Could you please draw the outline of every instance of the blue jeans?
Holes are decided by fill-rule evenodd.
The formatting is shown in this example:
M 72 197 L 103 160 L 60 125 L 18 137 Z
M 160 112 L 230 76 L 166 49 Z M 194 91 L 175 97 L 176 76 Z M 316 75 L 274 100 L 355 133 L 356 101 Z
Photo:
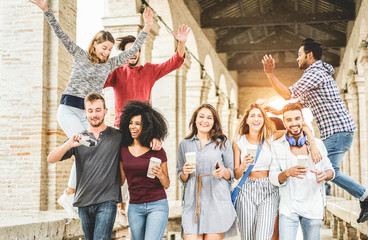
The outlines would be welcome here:
M 138 204 L 129 204 L 128 211 L 128 220 L 130 227 L 133 240 L 139 240 L 162 239 L 165 232 L 165 229 L 168 221 L 169 209 L 168 203 L 167 199 L 162 199 L 157 201 Z
M 368 192 L 366 188 L 357 182 L 349 176 L 340 171 L 340 168 L 345 152 L 349 150 L 352 144 L 354 133 L 352 132 L 340 132 L 334 134 L 323 141 L 327 150 L 329 158 L 334 168 L 335 172 L 335 178 L 331 181 L 348 192 L 353 196 L 357 198 L 362 201 L 368 196 Z
M 105 202 L 84 207 L 79 207 L 78 210 L 83 232 L 86 240 L 110 240 L 111 238 L 113 227 L 115 221 L 117 209 L 117 203 L 110 201 L 109 202 Z
M 74 107 L 62 104 L 60 104 L 57 111 L 57 120 L 62 129 L 69 139 L 70 138 L 75 134 L 78 134 L 86 129 L 90 126 L 83 109 L 81 109 Z M 76 176 L 75 161 L 71 170 L 71 171 L 68 183 L 68 187 L 75 189 L 76 187 Z
M 57 111 L 57 120 L 60 126 L 69 139 L 71 137 L 75 134 L 77 134 L 83 131 L 88 128 L 89 128 L 90 125 L 86 117 L 83 109 L 81 109 L 74 107 L 62 104 L 60 104 Z
M 286 216 L 281 214 L 279 216 L 279 232 L 280 240 L 291 240 L 296 239 L 298 227 L 299 227 L 299 221 L 301 226 L 303 234 L 303 240 L 320 240 L 320 231 L 322 224 L 322 219 L 309 219 L 301 216 L 293 212 L 290 216 Z

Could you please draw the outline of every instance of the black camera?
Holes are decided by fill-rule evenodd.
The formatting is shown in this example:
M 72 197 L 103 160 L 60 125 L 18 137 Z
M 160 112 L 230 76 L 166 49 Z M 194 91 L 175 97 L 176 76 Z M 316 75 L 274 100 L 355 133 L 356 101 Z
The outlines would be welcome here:
M 92 139 L 87 135 L 82 135 L 82 137 L 78 142 L 87 147 L 93 146 L 97 145 L 97 141 L 93 139 Z

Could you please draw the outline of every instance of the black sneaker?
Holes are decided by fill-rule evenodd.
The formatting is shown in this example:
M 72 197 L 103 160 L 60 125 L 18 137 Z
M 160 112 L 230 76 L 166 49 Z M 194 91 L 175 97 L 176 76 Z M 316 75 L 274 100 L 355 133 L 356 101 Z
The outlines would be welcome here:
M 358 219 L 357 220 L 358 223 L 362 223 L 368 220 L 368 200 L 366 199 L 362 202 L 361 200 L 360 203 L 361 211 Z

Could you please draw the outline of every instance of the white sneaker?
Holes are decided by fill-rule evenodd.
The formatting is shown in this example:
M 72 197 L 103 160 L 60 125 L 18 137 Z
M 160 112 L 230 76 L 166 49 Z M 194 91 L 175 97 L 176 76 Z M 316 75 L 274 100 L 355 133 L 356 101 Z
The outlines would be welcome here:
M 66 191 L 66 189 L 64 192 L 57 201 L 67 212 L 72 218 L 78 218 L 78 216 L 77 212 L 73 207 L 74 194 L 68 195 Z

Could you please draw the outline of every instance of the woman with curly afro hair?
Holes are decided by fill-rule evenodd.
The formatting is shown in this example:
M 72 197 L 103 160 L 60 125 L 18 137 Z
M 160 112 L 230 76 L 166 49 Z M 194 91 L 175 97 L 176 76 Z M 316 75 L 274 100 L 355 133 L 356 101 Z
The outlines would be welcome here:
M 132 238 L 136 240 L 151 239 L 162 239 L 164 234 L 168 219 L 169 209 L 165 190 L 170 186 L 170 181 L 168 173 L 166 152 L 162 148 L 158 151 L 151 150 L 150 146 L 150 142 L 155 138 L 163 141 L 168 132 L 167 123 L 166 119 L 147 102 L 135 101 L 130 101 L 124 106 L 120 121 L 120 129 L 122 133 L 121 166 L 121 170 L 122 184 L 127 178 L 128 187 L 130 198 L 128 210 L 128 221 L 131 228 Z M 161 162 L 154 166 L 149 168 L 152 158 Z

